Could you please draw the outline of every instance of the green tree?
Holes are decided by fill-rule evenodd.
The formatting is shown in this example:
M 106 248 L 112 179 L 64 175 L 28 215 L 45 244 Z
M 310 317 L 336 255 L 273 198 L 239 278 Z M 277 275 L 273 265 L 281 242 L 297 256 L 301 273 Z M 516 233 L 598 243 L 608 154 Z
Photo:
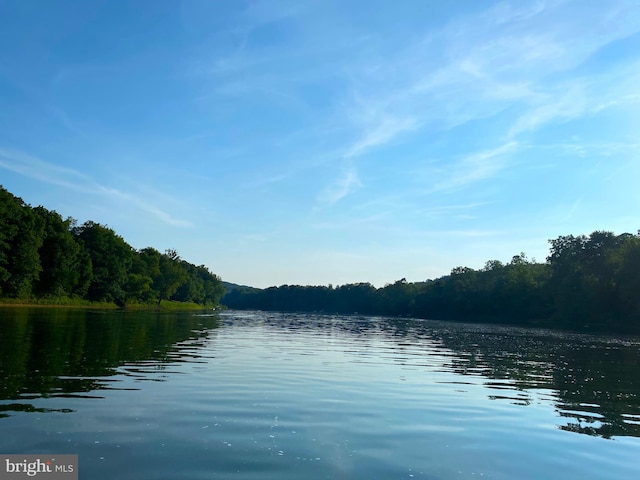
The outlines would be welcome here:
M 388 315 L 409 315 L 414 312 L 416 291 L 414 284 L 407 282 L 405 277 L 391 284 L 387 284 L 380 292 L 381 312 Z
M 551 300 L 548 294 L 547 284 L 549 271 L 547 265 L 528 260 L 525 253 L 514 256 L 509 264 L 505 266 L 501 292 L 498 301 L 506 320 L 510 323 L 523 323 L 523 319 L 528 323 L 535 320 L 543 321 L 551 315 Z
M 168 300 L 187 279 L 187 273 L 181 263 L 180 257 L 174 249 L 169 249 L 159 256 L 159 276 L 154 278 L 154 288 L 158 293 L 158 306 L 160 306 L 162 300 Z
M 163 254 L 150 247 L 137 252 L 110 228 L 91 221 L 78 227 L 72 217 L 65 220 L 56 212 L 40 207 L 32 208 L 0 186 L 0 297 L 13 298 L 80 296 L 89 300 L 113 302 L 121 306 L 132 301 L 150 303 L 172 298 L 178 300 L 217 305 L 225 291 L 220 279 L 203 266 L 196 266 L 181 259 L 175 250 L 168 250 Z
M 148 246 L 133 255 L 131 270 L 127 283 L 127 299 L 140 301 L 158 303 L 159 293 L 155 286 L 157 280 L 161 276 L 160 265 L 160 261 L 161 253 L 157 250 Z
M 0 188 L 0 295 L 6 294 L 6 283 L 11 276 L 10 267 L 11 248 L 18 231 L 19 222 L 23 206 L 23 202 L 15 197 L 3 188 Z
M 617 284 L 619 296 L 620 315 L 629 323 L 629 330 L 640 331 L 640 231 L 638 235 L 625 234 L 621 240 L 621 246 L 620 250 L 621 264 L 617 277 Z
M 0 190 L 0 295 L 17 298 L 26 298 L 31 296 L 36 282 L 42 269 L 38 252 L 42 244 L 44 230 L 42 222 L 28 205 L 2 188 Z
M 125 290 L 129 272 L 133 259 L 133 248 L 111 229 L 89 220 L 82 225 L 73 229 L 73 234 L 86 249 L 90 257 L 93 271 L 93 277 L 89 286 L 87 294 L 89 299 L 95 301 L 112 301 L 119 305 L 124 306 L 126 299 L 126 294 Z
M 75 224 L 75 220 L 69 218 L 65 220 L 57 213 L 39 206 L 34 209 L 35 214 L 40 218 L 44 226 L 44 236 L 42 245 L 39 251 L 40 260 L 42 268 L 37 284 L 36 290 L 39 295 L 70 296 L 74 295 L 85 296 L 93 275 L 90 257 L 81 244 L 77 242 L 71 233 L 71 229 Z
M 551 241 L 550 255 L 548 259 L 551 269 L 550 286 L 553 292 L 556 321 L 572 328 L 620 329 L 629 327 L 628 310 L 633 303 L 629 296 L 630 289 L 633 289 L 637 278 L 629 268 L 626 263 L 634 264 L 637 239 L 627 234 L 616 236 L 612 232 L 596 231 L 588 236 L 563 236 Z
M 223 285 L 220 277 L 214 274 L 204 265 L 196 266 L 196 275 L 203 281 L 204 299 L 202 303 L 209 305 L 218 305 L 221 299 L 225 293 L 225 289 Z
M 150 277 L 136 273 L 128 273 L 127 280 L 125 285 L 126 299 L 127 303 L 134 301 L 145 303 L 157 302 L 157 294 L 152 287 L 153 281 Z

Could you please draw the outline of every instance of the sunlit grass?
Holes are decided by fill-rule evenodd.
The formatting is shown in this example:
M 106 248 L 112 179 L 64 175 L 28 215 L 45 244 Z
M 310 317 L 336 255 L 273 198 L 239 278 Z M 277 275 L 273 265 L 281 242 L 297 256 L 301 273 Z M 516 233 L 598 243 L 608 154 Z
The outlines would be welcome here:
M 0 305 L 4 306 L 27 307 L 64 307 L 117 309 L 122 308 L 113 303 L 107 302 L 94 302 L 75 297 L 47 297 L 43 298 L 0 298 Z M 124 308 L 128 310 L 159 310 L 163 311 L 208 310 L 213 310 L 215 306 L 199 304 L 192 302 L 183 302 L 167 300 L 163 300 L 159 306 L 156 302 L 150 303 L 132 303 L 126 304 Z M 219 305 L 216 309 L 221 309 Z

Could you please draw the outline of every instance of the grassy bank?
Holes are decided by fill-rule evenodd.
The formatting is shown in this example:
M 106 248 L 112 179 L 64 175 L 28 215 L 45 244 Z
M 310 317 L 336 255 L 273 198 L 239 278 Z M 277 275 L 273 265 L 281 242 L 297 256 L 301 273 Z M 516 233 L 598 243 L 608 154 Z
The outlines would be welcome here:
M 9 307 L 43 307 L 84 308 L 117 309 L 123 308 L 111 302 L 93 302 L 80 298 L 58 297 L 48 297 L 44 298 L 0 298 L 0 306 Z M 209 306 L 190 302 L 181 302 L 177 301 L 163 300 L 159 306 L 155 303 L 135 303 L 127 304 L 123 309 L 130 310 L 149 310 L 172 311 L 191 311 L 219 309 L 220 307 Z
M 222 308 L 219 306 L 215 307 L 211 305 L 206 305 L 189 302 L 183 302 L 167 300 L 163 300 L 159 306 L 155 303 L 151 304 L 135 303 L 127 304 L 124 309 L 131 310 L 150 310 L 148 309 L 166 311 L 181 311 L 190 310 L 196 311 L 220 309 Z

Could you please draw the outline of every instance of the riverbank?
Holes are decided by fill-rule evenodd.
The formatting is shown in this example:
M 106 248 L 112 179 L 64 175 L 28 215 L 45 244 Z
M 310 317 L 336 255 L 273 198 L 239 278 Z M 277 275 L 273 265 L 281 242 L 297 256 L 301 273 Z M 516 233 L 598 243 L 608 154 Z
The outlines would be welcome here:
M 204 305 L 191 302 L 181 302 L 177 301 L 163 300 L 159 306 L 156 302 L 150 304 L 144 303 L 134 303 L 128 304 L 123 307 L 107 302 L 92 302 L 80 299 L 48 299 L 0 299 L 0 307 L 23 308 L 84 308 L 114 310 L 153 310 L 164 311 L 205 310 L 220 310 L 221 306 Z

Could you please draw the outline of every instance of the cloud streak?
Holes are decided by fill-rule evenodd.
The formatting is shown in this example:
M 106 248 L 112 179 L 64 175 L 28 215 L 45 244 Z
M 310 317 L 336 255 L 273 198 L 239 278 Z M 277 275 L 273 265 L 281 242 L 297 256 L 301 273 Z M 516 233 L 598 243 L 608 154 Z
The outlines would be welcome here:
M 455 17 L 438 27 L 426 26 L 424 31 L 401 33 L 400 49 L 386 47 L 385 32 L 363 32 L 348 22 L 335 24 L 330 36 L 323 27 L 329 20 L 317 6 L 289 8 L 278 14 L 254 7 L 241 13 L 238 29 L 224 33 L 234 40 L 214 48 L 215 54 L 203 53 L 191 63 L 211 66 L 200 68 L 211 105 L 232 101 L 237 109 L 237 98 L 269 102 L 272 107 L 287 111 L 286 120 L 293 123 L 281 135 L 290 135 L 293 130 L 305 130 L 314 141 L 308 142 L 309 147 L 320 144 L 334 155 L 333 160 L 362 158 L 387 145 L 400 145 L 425 132 L 445 132 L 479 121 L 505 116 L 503 124 L 492 133 L 484 147 L 511 141 L 521 141 L 522 137 L 554 124 L 571 121 L 628 100 L 636 92 L 633 81 L 624 81 L 626 73 L 639 80 L 633 68 L 614 65 L 602 73 L 595 84 L 576 73 L 593 56 L 610 44 L 640 32 L 640 8 L 634 2 L 614 1 L 607 5 L 606 15 L 601 5 L 568 0 L 547 0 L 524 4 L 502 1 L 476 13 Z M 292 36 L 277 46 L 255 47 L 250 37 L 276 25 Z M 323 109 L 319 112 L 310 103 L 305 91 L 322 85 Z M 325 193 L 325 198 L 342 197 Z M 308 158 L 310 152 L 298 152 Z
M 506 112 L 515 119 L 515 124 L 503 133 L 503 137 L 512 140 L 523 134 L 533 132 L 553 123 L 571 120 L 596 111 L 599 105 L 615 105 L 632 96 L 636 90 L 626 78 L 638 78 L 638 68 L 616 65 L 599 75 L 594 85 L 573 72 L 607 45 L 640 32 L 640 7 L 629 2 L 613 2 L 603 16 L 601 5 L 562 1 L 540 1 L 532 5 L 518 6 L 503 2 L 480 13 L 458 19 L 431 33 L 395 55 L 389 62 L 372 65 L 362 64 L 355 74 L 353 101 L 346 111 L 360 137 L 347 148 L 347 156 L 354 156 L 391 142 L 408 130 L 424 128 L 450 129 Z M 581 10 L 580 15 L 574 15 L 577 8 Z
M 191 222 L 173 217 L 161 209 L 129 193 L 123 192 L 117 189 L 105 186 L 95 181 L 90 177 L 73 169 L 59 166 L 42 160 L 24 153 L 0 148 L 0 167 L 39 181 L 63 187 L 87 195 L 99 195 L 114 200 L 121 201 L 134 206 L 154 216 L 169 225 L 177 227 L 192 227 Z
M 508 165 L 509 156 L 515 153 L 519 146 L 517 142 L 511 141 L 493 149 L 483 151 L 468 155 L 461 159 L 447 170 L 446 178 L 440 181 L 436 181 L 433 186 L 427 189 L 427 193 L 443 192 L 466 187 L 477 182 L 495 177 L 500 172 L 505 169 Z
M 348 149 L 344 156 L 346 158 L 350 158 L 361 155 L 373 148 L 387 144 L 402 133 L 416 129 L 418 125 L 415 119 L 410 117 L 398 118 L 391 116 L 385 116 L 372 122 L 371 128 L 365 129 L 362 137 L 352 145 Z
M 318 199 L 323 205 L 332 205 L 338 202 L 362 186 L 362 184 L 358 177 L 356 169 L 352 167 L 344 170 L 334 183 L 330 185 L 321 192 Z

